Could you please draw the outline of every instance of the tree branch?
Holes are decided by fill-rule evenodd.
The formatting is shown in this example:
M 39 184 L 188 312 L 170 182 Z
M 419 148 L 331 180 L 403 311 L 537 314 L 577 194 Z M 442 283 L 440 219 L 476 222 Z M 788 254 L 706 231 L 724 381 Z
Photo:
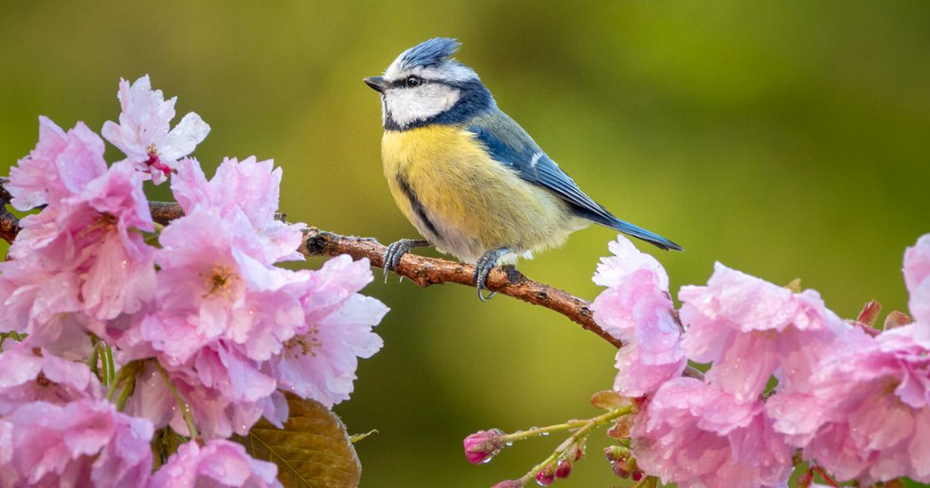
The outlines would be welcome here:
M 488 280 L 488 289 L 529 303 L 547 308 L 561 314 L 619 348 L 622 343 L 599 326 L 594 320 L 590 302 L 574 296 L 562 290 L 531 280 L 511 266 L 493 268 Z M 472 287 L 474 266 L 445 260 L 405 254 L 394 272 L 423 287 L 451 282 Z M 345 253 L 356 259 L 368 258 L 373 267 L 381 268 L 386 247 L 375 241 L 337 235 L 311 227 L 300 250 L 307 256 L 334 256 Z
M 563 315 L 618 348 L 622 345 L 621 341 L 608 333 L 594 321 L 590 302 L 574 296 L 562 290 L 531 280 L 511 266 L 493 268 L 488 280 L 488 289 L 529 303 L 547 308 Z M 355 259 L 368 258 L 373 267 L 381 269 L 386 248 L 375 240 L 338 235 L 311 227 L 306 234 L 299 251 L 307 256 L 335 256 L 346 253 Z M 474 266 L 445 260 L 406 254 L 401 259 L 395 273 L 412 281 L 422 287 L 447 283 L 455 283 L 472 287 Z M 182 216 L 183 212 L 177 203 L 149 202 L 153 220 L 163 225 Z M 17 218 L 9 213 L 4 206 L 0 206 L 0 237 L 11 243 L 20 230 Z M 8 203 L 9 194 L 3 189 L 0 194 L 1 203 Z M 7 182 L 0 180 L 0 188 Z M 283 220 L 285 216 L 280 213 L 279 218 Z

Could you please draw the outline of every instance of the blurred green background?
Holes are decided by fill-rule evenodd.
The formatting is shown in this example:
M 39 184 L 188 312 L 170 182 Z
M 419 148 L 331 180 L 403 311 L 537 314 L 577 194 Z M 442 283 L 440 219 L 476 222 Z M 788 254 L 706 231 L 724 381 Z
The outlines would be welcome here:
M 196 110 L 213 128 L 195 154 L 208 169 L 226 156 L 272 158 L 285 169 L 281 207 L 291 218 L 337 232 L 377 237 L 383 243 L 417 235 L 394 205 L 380 171 L 380 102 L 360 79 L 379 73 L 404 49 L 435 35 L 457 37 L 464 43 L 458 59 L 475 68 L 500 103 L 592 196 L 623 218 L 675 240 L 688 251 L 668 254 L 642 244 L 667 266 L 673 286 L 706 282 L 715 260 L 779 284 L 801 277 L 805 286 L 819 290 L 833 311 L 850 318 L 873 297 L 890 309 L 906 309 L 907 297 L 900 271 L 903 250 L 930 229 L 930 1 L 633 2 L 561 3 L 433 0 L 376 4 L 368 2 L 2 2 L 0 8 L 0 159 L 4 172 L 35 145 L 40 113 L 67 129 L 80 119 L 96 130 L 118 116 L 117 86 L 120 76 L 133 80 L 146 73 L 167 96 L 178 96 L 178 115 Z M 358 444 L 365 487 L 484 486 L 521 475 L 560 442 L 552 436 L 509 448 L 488 465 L 475 467 L 465 461 L 460 440 L 475 430 L 497 427 L 508 431 L 593 415 L 588 396 L 613 384 L 613 348 L 560 316 L 504 297 L 480 304 L 473 289 L 450 285 L 422 290 L 409 282 L 381 284 L 380 273 L 366 291 L 393 309 L 376 331 L 386 340 L 382 352 L 360 364 L 353 400 L 335 408 L 352 432 L 380 431 Z M 575 234 L 565 246 L 519 266 L 530 276 L 593 300 L 599 290 L 589 280 L 613 232 L 595 227 Z M 564 487 L 618 486 L 600 452 L 605 437 L 600 432 Z M 165 199 L 164 186 L 152 195 Z

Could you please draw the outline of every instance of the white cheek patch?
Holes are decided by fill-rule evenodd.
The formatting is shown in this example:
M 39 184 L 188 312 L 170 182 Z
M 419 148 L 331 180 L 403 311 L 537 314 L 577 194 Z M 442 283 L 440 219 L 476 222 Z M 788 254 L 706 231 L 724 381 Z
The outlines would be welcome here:
M 389 115 L 400 127 L 405 127 L 414 122 L 424 120 L 442 113 L 452 108 L 459 99 L 459 90 L 437 83 L 428 83 L 416 88 L 395 88 L 387 90 L 384 95 L 384 114 L 385 118 Z

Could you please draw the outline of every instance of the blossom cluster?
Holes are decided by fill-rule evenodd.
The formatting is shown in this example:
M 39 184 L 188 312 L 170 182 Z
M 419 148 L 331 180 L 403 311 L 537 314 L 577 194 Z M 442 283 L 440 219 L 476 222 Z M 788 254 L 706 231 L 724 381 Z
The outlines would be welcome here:
M 844 321 L 827 308 L 817 291 L 778 286 L 718 264 L 706 286 L 683 286 L 678 295 L 682 304 L 676 321 L 665 272 L 653 258 L 639 252 L 623 237 L 610 245 L 614 256 L 603 259 L 594 281 L 608 287 L 595 301 L 595 320 L 625 344 L 617 354 L 616 392 L 639 401 L 640 408 L 626 434 L 631 441 L 628 456 L 641 472 L 681 486 L 785 486 L 796 464 L 795 453 L 800 448 L 805 462 L 832 475 L 836 482 L 855 481 L 864 486 L 903 477 L 930 483 L 930 235 L 925 235 L 904 254 L 904 273 L 912 319 L 890 320 L 881 332 L 860 321 Z M 682 374 L 688 361 L 709 365 L 703 380 Z
M 152 89 L 147 75 L 132 83 L 121 81 L 118 96 L 122 109 L 118 123 L 106 121 L 101 135 L 126 156 L 109 166 L 104 159 L 105 141 L 81 122 L 67 132 L 45 117 L 39 118 L 39 144 L 12 169 L 7 187 L 14 207 L 22 212 L 42 208 L 21 219 L 21 230 L 0 268 L 0 331 L 3 335 L 0 365 L 0 486 L 194 486 L 201 482 L 233 486 L 277 486 L 276 465 L 251 458 L 242 447 L 225 439 L 234 434 L 244 435 L 262 416 L 280 428 L 289 416 L 284 391 L 331 406 L 347 399 L 352 391 L 358 359 L 373 356 L 383 343 L 372 330 L 388 310 L 382 303 L 358 292 L 372 280 L 369 263 L 343 256 L 330 260 L 319 270 L 281 268 L 279 263 L 303 259 L 297 251 L 305 226 L 276 219 L 282 171 L 269 161 L 225 159 L 210 180 L 190 155 L 211 129 L 197 114 L 189 113 L 172 129 L 175 101 Z M 170 179 L 170 189 L 185 215 L 164 226 L 155 223 L 144 191 L 146 182 L 158 185 Z M 155 430 L 167 427 L 194 440 L 184 444 L 153 474 L 151 444 Z

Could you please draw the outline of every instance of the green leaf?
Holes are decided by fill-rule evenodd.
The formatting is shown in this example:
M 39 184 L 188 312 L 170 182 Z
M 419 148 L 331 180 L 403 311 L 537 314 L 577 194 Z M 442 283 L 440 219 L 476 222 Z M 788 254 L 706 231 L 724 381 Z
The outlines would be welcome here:
M 250 455 L 257 459 L 273 462 L 279 467 L 278 478 L 285 487 L 313 488 L 342 487 L 357 487 L 360 479 L 361 465 L 343 424 L 337 416 L 321 404 L 311 400 L 303 400 L 291 394 L 286 394 L 290 412 L 283 429 L 279 429 L 264 419 L 255 424 L 247 436 L 233 436 L 232 440 L 245 446 Z

